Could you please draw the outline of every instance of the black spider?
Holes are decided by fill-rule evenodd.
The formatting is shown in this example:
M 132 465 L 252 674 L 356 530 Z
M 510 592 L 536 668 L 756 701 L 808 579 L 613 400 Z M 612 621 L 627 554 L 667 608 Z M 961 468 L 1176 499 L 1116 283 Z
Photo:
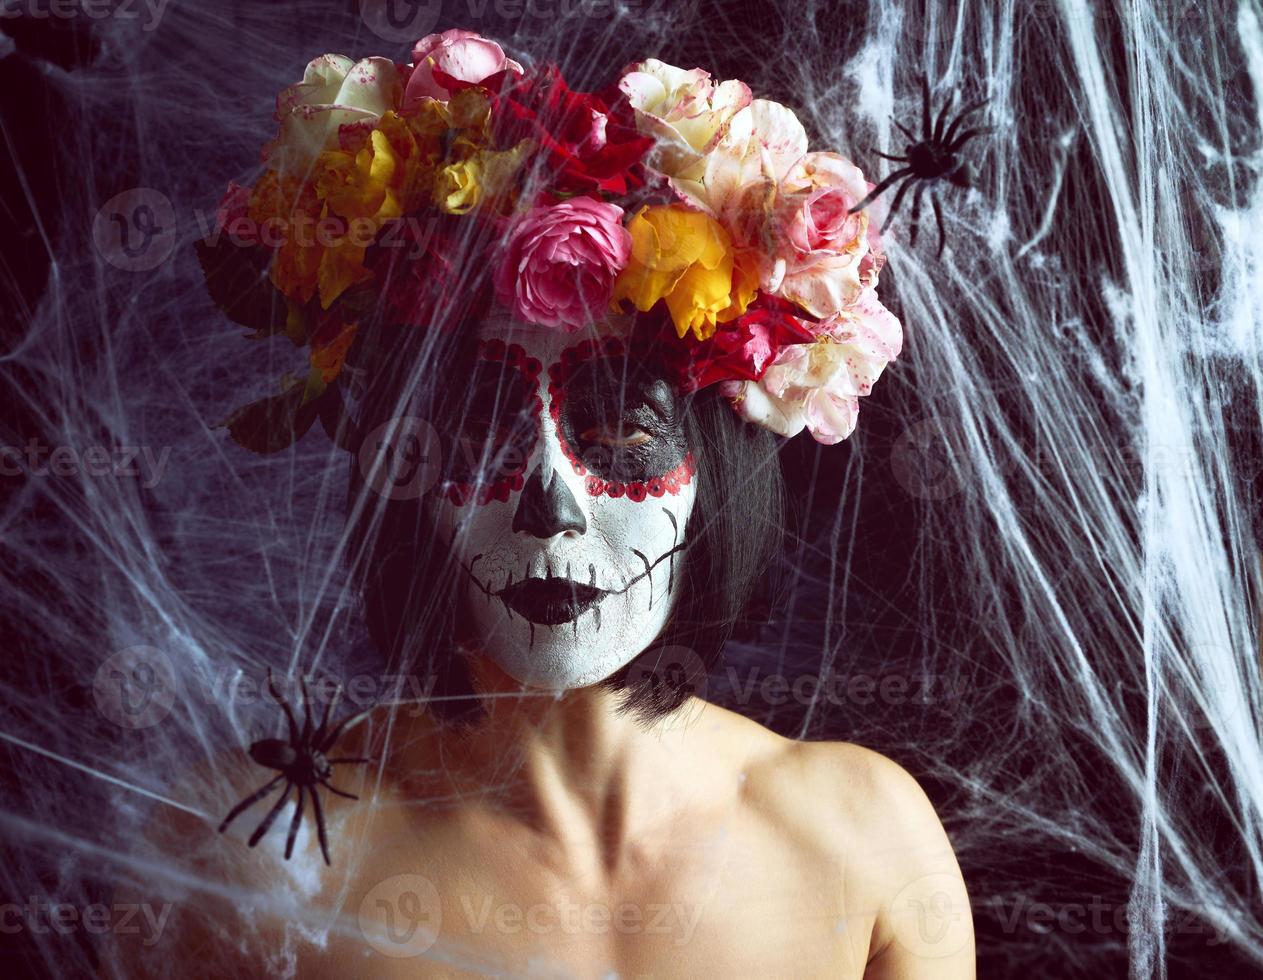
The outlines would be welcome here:
M 970 188 L 973 178 L 972 166 L 959 155 L 967 141 L 994 131 L 993 127 L 982 127 L 959 132 L 966 119 L 991 101 L 987 98 L 970 104 L 948 124 L 947 117 L 956 100 L 954 92 L 942 108 L 932 125 L 929 81 L 922 75 L 922 135 L 920 139 L 895 120 L 894 125 L 911 140 L 903 156 L 894 156 L 874 151 L 877 155 L 889 160 L 907 164 L 883 179 L 865 199 L 850 209 L 851 214 L 862 210 L 896 181 L 903 180 L 882 230 L 897 211 L 908 188 L 914 183 L 918 184 L 913 204 L 910 244 L 915 248 L 923 193 L 929 183 L 944 179 L 959 187 Z M 945 239 L 940 203 L 935 187 L 930 197 L 939 232 L 938 256 L 942 255 Z
M 330 714 L 340 698 L 342 688 L 338 686 L 324 709 L 319 726 L 313 729 L 310 707 L 305 681 L 300 680 L 304 701 L 304 720 L 301 732 L 290 706 L 277 690 L 269 669 L 267 683 L 268 691 L 285 712 L 290 740 L 266 739 L 254 742 L 249 748 L 249 754 L 256 763 L 280 771 L 280 775 L 239 803 L 230 811 L 218 829 L 221 834 L 238 815 L 268 794 L 284 779 L 286 785 L 282 795 L 250 837 L 248 846 L 255 847 L 268 830 L 288 799 L 291 788 L 298 786 L 298 797 L 286 844 L 285 859 L 291 857 L 304 809 L 305 796 L 310 794 L 315 814 L 320 844 L 326 865 L 330 863 L 325 822 L 317 788 L 321 784 L 337 795 L 356 800 L 357 796 L 337 789 L 329 783 L 333 765 L 368 763 L 374 759 L 345 757 L 329 758 L 325 755 L 345 732 L 368 716 L 370 710 L 349 716 L 329 731 L 328 725 Z

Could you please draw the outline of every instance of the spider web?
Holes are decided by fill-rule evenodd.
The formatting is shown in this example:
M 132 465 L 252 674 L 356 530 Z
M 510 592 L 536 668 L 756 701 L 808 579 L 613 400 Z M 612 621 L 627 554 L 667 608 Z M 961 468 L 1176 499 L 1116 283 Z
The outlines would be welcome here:
M 891 117 L 916 129 L 923 70 L 937 100 L 991 98 L 983 117 L 997 132 L 970 144 L 974 188 L 941 190 L 949 248 L 940 260 L 926 213 L 917 250 L 906 243 L 907 205 L 891 224 L 882 294 L 904 322 L 906 347 L 863 406 L 858 432 L 840 448 L 793 440 L 781 455 L 798 508 L 784 560 L 790 586 L 763 629 L 734 641 L 707 683 L 707 696 L 788 735 L 856 741 L 897 759 L 925 784 L 952 839 L 973 898 L 982 975 L 1084 977 L 1253 969 L 1263 964 L 1258 537 L 1260 446 L 1260 85 L 1263 81 L 1263 13 L 1256 2 L 1001 2 L 997 4 L 537 4 L 510 18 L 491 5 L 431 4 L 433 29 L 463 25 L 500 40 L 523 62 L 560 61 L 574 88 L 607 84 L 622 65 L 647 56 L 746 81 L 757 94 L 792 106 L 818 146 L 838 147 L 876 179 L 905 144 Z M 306 908 L 318 869 L 279 859 L 276 828 L 257 852 L 270 878 L 251 888 L 183 870 L 237 798 L 222 750 L 281 733 L 279 715 L 259 691 L 263 672 L 371 679 L 359 699 L 398 698 L 404 711 L 425 695 L 389 673 L 367 641 L 345 574 L 348 459 L 316 428 L 289 450 L 264 458 L 236 448 L 214 424 L 300 366 L 286 340 L 245 343 L 207 298 L 191 244 L 205 233 L 224 185 L 255 178 L 275 95 L 323 51 L 405 58 L 408 44 L 383 40 L 353 3 L 254 4 L 206 1 L 136 16 L 0 19 L 5 257 L 0 445 L 22 449 L 0 479 L 3 602 L 4 896 L 83 909 L 126 888 L 194 905 L 209 895 L 292 918 L 284 948 L 262 950 L 272 971 L 292 975 L 298 949 L 356 925 Z M 164 261 L 125 269 L 95 246 L 100 214 L 117 195 L 140 188 L 170 243 Z M 119 934 L 18 935 L 21 956 L 47 976 L 123 971 Z M 440 941 L 428 955 L 487 973 L 542 971 Z M 182 812 L 207 834 L 141 840 L 139 829 L 164 807 Z M 227 950 L 254 941 L 246 918 L 221 927 Z M 769 929 L 794 911 L 767 908 Z

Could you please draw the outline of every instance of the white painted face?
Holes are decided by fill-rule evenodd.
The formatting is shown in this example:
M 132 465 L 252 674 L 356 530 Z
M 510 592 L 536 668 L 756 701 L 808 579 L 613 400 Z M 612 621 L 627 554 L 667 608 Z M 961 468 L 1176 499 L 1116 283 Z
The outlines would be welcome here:
M 464 579 L 461 636 L 515 679 L 530 686 L 552 690 L 576 689 L 603 681 L 646 649 L 662 630 L 678 593 L 688 521 L 696 495 L 692 449 L 685 440 L 680 399 L 671 384 L 644 368 L 644 360 L 604 327 L 572 334 L 494 316 L 478 327 L 479 351 L 462 418 L 451 423 L 460 434 L 446 466 L 436 521 L 440 533 L 449 538 Z

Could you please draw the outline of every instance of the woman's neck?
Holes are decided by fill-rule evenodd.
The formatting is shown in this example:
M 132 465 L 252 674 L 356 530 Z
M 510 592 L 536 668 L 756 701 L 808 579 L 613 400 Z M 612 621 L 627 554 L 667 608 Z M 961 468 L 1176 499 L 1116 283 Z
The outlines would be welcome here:
M 600 686 L 558 694 L 525 690 L 483 657 L 470 658 L 475 687 L 483 696 L 484 717 L 468 731 L 437 731 L 442 777 L 450 794 L 527 825 L 564 847 L 600 855 L 608 870 L 617 863 L 628 842 L 669 826 L 683 800 L 700 790 L 707 777 L 704 768 L 693 766 L 683 743 L 703 704 L 697 701 L 650 725 L 620 708 L 623 694 Z

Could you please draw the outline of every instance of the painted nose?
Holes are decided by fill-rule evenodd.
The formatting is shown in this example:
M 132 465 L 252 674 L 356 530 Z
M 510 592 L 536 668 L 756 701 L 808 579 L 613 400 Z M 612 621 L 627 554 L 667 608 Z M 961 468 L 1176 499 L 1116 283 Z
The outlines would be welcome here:
M 574 497 L 553 467 L 540 463 L 531 473 L 522 491 L 512 525 L 513 532 L 523 531 L 538 538 L 545 539 L 569 530 L 582 534 L 587 530 L 586 520 Z

